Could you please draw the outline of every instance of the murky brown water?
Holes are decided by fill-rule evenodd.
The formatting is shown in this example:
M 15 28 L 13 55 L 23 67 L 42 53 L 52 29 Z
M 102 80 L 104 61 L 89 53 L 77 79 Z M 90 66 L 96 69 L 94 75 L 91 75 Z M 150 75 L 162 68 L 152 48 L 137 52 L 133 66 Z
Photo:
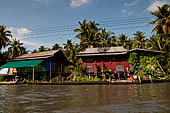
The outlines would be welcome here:
M 6 85 L 0 86 L 0 112 L 5 113 L 132 113 L 145 112 L 150 113 L 154 112 L 154 113 L 158 112 L 161 113 L 170 112 L 170 83 L 157 83 L 155 84 L 129 85 L 89 85 L 57 86 L 51 86 L 45 85 L 47 86 L 35 85 L 16 85 L 8 86 Z

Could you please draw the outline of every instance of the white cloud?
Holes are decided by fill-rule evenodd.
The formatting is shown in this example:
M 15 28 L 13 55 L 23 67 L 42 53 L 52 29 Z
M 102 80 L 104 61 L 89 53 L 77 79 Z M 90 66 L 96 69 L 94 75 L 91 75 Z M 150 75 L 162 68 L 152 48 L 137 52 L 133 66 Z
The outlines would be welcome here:
M 158 10 L 158 5 L 160 7 L 165 4 L 169 4 L 170 2 L 170 1 L 166 0 L 154 0 L 154 2 L 152 2 L 152 3 L 146 10 L 150 12 L 152 12 Z
M 85 4 L 87 4 L 91 2 L 91 0 L 71 0 L 70 7 L 74 8 L 77 7 L 81 6 Z
M 18 35 L 22 35 L 31 34 L 32 32 L 32 31 L 26 28 L 17 28 L 17 31 Z
M 23 28 L 22 26 L 22 28 L 10 27 L 7 29 L 10 30 L 13 36 L 13 38 L 15 38 L 19 40 L 23 43 L 24 43 L 24 45 L 36 47 L 39 47 L 40 43 L 38 43 L 34 41 L 35 42 L 29 41 L 28 41 L 22 37 L 25 35 L 28 35 L 32 33 L 32 31 L 27 28 Z
M 7 28 L 12 32 L 13 35 L 13 33 L 19 35 L 31 34 L 33 32 L 27 28 L 20 28 L 12 27 Z
M 133 6 L 137 5 L 139 1 L 140 0 L 135 0 L 137 1 L 128 2 L 124 3 L 124 7 Z
M 54 1 L 55 0 L 35 0 L 33 1 L 44 3 L 48 4 Z
M 127 10 L 124 9 L 120 11 L 123 13 L 127 13 Z
M 128 16 L 134 15 L 133 14 L 133 12 L 131 10 L 128 14 Z
M 121 13 L 126 14 L 129 16 L 133 15 L 133 11 L 130 11 L 123 9 L 122 8 Z

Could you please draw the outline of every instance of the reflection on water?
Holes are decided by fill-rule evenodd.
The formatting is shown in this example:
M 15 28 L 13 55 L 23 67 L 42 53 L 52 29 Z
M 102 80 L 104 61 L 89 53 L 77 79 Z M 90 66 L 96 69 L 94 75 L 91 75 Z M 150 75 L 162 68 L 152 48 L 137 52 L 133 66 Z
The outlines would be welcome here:
M 152 112 L 162 112 L 162 113 L 170 111 L 170 83 L 161 83 L 159 84 L 152 84 L 130 85 L 85 85 L 61 86 L 57 85 L 55 86 L 51 85 L 51 86 L 45 85 L 47 86 L 37 85 L 16 85 L 8 86 L 4 85 L 0 86 L 0 112 L 9 113 L 43 113 L 47 112 L 52 113 L 118 113 L 116 112 L 123 113 Z

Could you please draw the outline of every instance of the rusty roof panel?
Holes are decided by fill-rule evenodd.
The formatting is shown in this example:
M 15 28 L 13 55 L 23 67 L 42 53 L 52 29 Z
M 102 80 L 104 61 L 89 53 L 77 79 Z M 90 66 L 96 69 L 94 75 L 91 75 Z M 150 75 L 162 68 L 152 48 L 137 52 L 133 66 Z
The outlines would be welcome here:
M 48 51 L 36 53 L 25 54 L 17 57 L 14 59 L 12 60 L 18 60 L 31 59 L 40 59 L 47 58 L 52 56 L 59 51 L 61 50 L 51 50 L 53 51 Z

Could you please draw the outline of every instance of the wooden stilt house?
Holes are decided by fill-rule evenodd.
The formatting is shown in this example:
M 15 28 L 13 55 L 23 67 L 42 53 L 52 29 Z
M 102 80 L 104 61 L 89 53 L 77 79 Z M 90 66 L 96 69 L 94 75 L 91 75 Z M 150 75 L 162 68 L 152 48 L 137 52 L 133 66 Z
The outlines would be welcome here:
M 78 57 L 82 58 L 83 64 L 83 69 L 87 74 L 91 75 L 95 75 L 103 73 L 106 68 L 109 72 L 114 73 L 116 72 L 123 73 L 130 69 L 131 67 L 131 66 L 128 62 L 129 54 L 133 52 L 139 53 L 143 53 L 144 55 L 151 56 L 163 53 L 162 51 L 157 51 L 144 49 L 140 49 L 136 48 L 137 49 L 127 50 L 122 47 L 124 46 L 119 46 L 121 47 L 114 47 L 96 48 L 88 48 L 84 51 L 79 53 Z
M 14 59 L 13 59 L 4 65 L 0 67 L 1 68 L 17 68 L 17 74 L 20 76 L 26 76 L 31 74 L 32 75 L 31 79 L 34 81 L 36 79 L 41 79 L 42 81 L 42 77 L 47 78 L 49 79 L 47 80 L 51 80 L 51 78 L 59 75 L 61 76 L 63 72 L 64 66 L 68 64 L 68 62 L 62 50 L 53 50 L 51 51 L 39 52 L 37 53 L 25 54 L 21 56 L 17 57 Z M 28 79 L 30 79 L 29 77 Z

